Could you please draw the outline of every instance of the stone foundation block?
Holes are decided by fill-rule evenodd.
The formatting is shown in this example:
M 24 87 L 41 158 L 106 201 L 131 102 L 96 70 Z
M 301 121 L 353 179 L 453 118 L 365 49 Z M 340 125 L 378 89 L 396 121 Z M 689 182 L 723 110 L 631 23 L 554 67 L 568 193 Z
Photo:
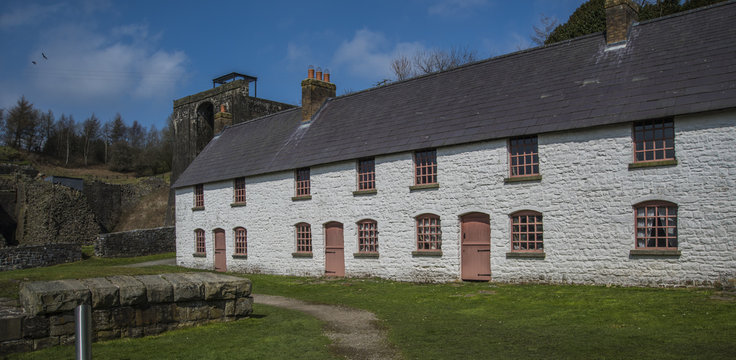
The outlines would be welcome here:
M 119 329 L 113 329 L 109 330 L 106 330 L 96 331 L 96 339 L 99 340 L 106 340 L 117 339 L 121 337 L 121 330 Z
M 148 303 L 169 303 L 174 301 L 173 291 L 173 287 L 170 282 L 158 275 L 141 275 L 136 277 L 139 281 L 143 283 L 146 289 Z
M 23 339 L 19 340 L 6 341 L 0 342 L 0 354 L 8 354 L 18 352 L 25 352 L 33 350 L 33 340 L 27 339 Z
M 119 306 L 120 302 L 119 295 L 119 288 L 109 280 L 104 278 L 92 278 L 86 279 L 79 280 L 89 288 L 92 302 L 91 304 L 93 308 L 109 308 Z
M 112 310 L 94 310 L 92 313 L 92 321 L 94 325 L 94 329 L 97 331 L 102 330 L 107 330 L 113 328 L 112 315 Z
M 205 300 L 234 299 L 238 297 L 250 295 L 251 288 L 251 284 L 250 280 L 233 276 L 213 274 L 214 273 L 195 273 L 183 275 L 194 281 L 204 281 L 204 296 Z
M 122 276 L 112 276 L 107 278 L 111 283 L 118 287 L 119 291 L 120 306 L 129 306 L 141 304 L 145 304 L 147 301 L 147 297 L 146 288 L 143 283 L 132 276 L 120 275 Z
M 174 302 L 181 302 L 196 301 L 204 299 L 204 284 L 200 281 L 193 282 L 191 279 L 180 274 L 164 274 L 160 276 L 172 284 L 173 290 Z
M 20 289 L 20 301 L 26 313 L 33 316 L 43 313 L 55 313 L 73 310 L 77 306 L 84 303 L 91 304 L 91 295 L 89 290 L 80 280 L 59 280 L 57 281 L 46 281 L 26 282 L 21 284 Z
M 121 307 L 112 309 L 111 314 L 111 320 L 114 327 L 124 327 L 133 326 L 135 322 L 135 310 L 130 307 Z
M 24 338 L 31 338 L 35 339 L 42 338 L 49 336 L 49 319 L 45 317 L 41 316 L 27 316 L 23 318 L 23 327 L 22 329 Z
M 249 315 L 252 311 L 253 298 L 251 296 L 246 298 L 238 298 L 236 301 L 235 312 L 235 316 L 242 317 Z
M 18 340 L 22 338 L 22 318 L 21 314 L 16 316 L 12 316 L 4 317 L 0 318 L 0 341 Z

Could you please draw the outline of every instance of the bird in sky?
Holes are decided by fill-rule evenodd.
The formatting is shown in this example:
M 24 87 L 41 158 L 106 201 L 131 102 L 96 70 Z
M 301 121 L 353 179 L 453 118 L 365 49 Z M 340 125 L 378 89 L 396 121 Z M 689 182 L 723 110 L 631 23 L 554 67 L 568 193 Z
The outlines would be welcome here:
M 48 60 L 47 55 L 46 57 L 45 53 L 42 52 L 42 57 L 46 60 Z
M 32 61 L 32 64 L 36 65 L 37 64 L 36 61 Z

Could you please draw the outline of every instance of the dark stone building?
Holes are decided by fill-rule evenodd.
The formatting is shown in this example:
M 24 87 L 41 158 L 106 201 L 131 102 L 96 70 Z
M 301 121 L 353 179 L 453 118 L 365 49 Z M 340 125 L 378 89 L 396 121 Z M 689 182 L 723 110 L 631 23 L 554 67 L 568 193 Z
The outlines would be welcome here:
M 236 73 L 232 73 L 212 80 L 214 88 L 174 100 L 173 107 L 175 138 L 174 153 L 172 161 L 172 170 L 171 181 L 172 185 L 192 161 L 204 148 L 210 140 L 226 126 L 242 122 L 295 107 L 292 105 L 259 98 L 249 95 L 249 86 L 251 82 L 256 82 L 258 78 Z M 174 221 L 173 207 L 174 201 L 173 191 L 169 197 L 169 205 L 166 218 L 167 225 L 173 225 Z

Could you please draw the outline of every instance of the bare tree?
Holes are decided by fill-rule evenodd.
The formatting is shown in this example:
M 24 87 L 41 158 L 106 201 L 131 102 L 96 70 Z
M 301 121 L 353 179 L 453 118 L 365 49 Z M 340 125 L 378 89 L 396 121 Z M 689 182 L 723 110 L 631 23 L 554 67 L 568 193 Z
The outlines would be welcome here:
M 83 126 L 83 134 L 84 146 L 83 151 L 84 163 L 86 167 L 88 164 L 88 160 L 89 152 L 90 148 L 93 143 L 98 137 L 100 129 L 100 122 L 93 113 L 91 116 L 84 121 Z
M 396 79 L 400 81 L 412 77 L 414 73 L 414 71 L 411 60 L 406 56 L 402 54 L 393 59 L 391 63 L 391 67 L 396 77 Z
M 9 110 L 5 122 L 5 144 L 20 150 L 24 145 L 29 152 L 32 149 L 37 132 L 39 120 L 39 112 L 33 108 L 33 104 L 29 103 L 23 95 L 14 107 Z
M 112 132 L 112 126 L 110 122 L 106 122 L 103 126 L 101 131 L 102 139 L 104 143 L 104 163 L 107 164 L 108 160 L 108 149 L 111 142 Z
M 76 136 L 76 123 L 71 115 L 67 117 L 63 113 L 57 124 L 57 132 L 60 136 L 59 135 L 59 140 L 62 144 L 62 146 L 65 150 L 65 165 L 66 167 L 69 163 L 71 152 L 71 146 L 75 136 Z
M 397 80 L 403 80 L 415 76 L 449 70 L 471 62 L 478 61 L 477 51 L 469 49 L 468 47 L 452 47 L 446 50 L 436 48 L 428 51 L 418 51 L 410 58 L 404 55 L 400 55 L 391 61 L 391 67 Z
M 542 14 L 540 16 L 540 25 L 534 25 L 533 28 L 534 34 L 530 37 L 533 43 L 539 46 L 544 45 L 547 40 L 552 32 L 558 25 L 558 20 L 553 17 L 549 17 Z

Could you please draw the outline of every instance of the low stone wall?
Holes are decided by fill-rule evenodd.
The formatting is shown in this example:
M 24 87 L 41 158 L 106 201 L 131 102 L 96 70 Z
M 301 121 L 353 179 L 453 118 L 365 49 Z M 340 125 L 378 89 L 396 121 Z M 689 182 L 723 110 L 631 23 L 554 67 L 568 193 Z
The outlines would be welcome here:
M 0 248 L 0 271 L 15 270 L 36 267 L 48 266 L 81 260 L 81 244 L 63 243 L 57 244 L 52 244 L 32 246 L 16 246 Z
M 208 273 L 180 273 L 172 274 L 129 276 L 116 276 L 76 280 L 65 280 L 22 283 L 20 290 L 20 302 L 24 311 L 10 311 L 0 312 L 0 354 L 35 350 L 52 346 L 74 343 L 75 335 L 74 308 L 81 304 L 90 304 L 92 308 L 92 327 L 93 341 L 153 335 L 169 330 L 212 322 L 232 321 L 246 316 L 252 313 L 251 280 L 232 276 Z
M 175 251 L 176 240 L 175 235 L 175 227 L 160 227 L 158 228 L 103 234 L 99 235 L 95 242 L 94 250 L 97 257 L 128 257 L 148 255 Z

